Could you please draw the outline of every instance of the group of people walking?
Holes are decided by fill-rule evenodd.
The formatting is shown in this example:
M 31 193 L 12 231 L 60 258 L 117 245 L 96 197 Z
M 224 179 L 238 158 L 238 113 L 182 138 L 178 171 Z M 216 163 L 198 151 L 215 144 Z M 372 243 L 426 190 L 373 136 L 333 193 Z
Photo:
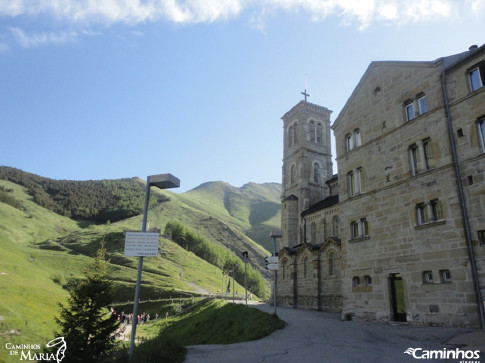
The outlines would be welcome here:
M 116 310 L 112 307 L 110 309 L 110 316 L 112 319 L 116 319 L 118 321 L 123 324 L 131 324 L 133 320 L 133 315 L 132 313 L 128 314 L 125 314 L 123 310 L 120 314 L 117 314 Z M 137 324 L 143 324 L 148 322 L 151 318 L 150 314 L 148 313 L 143 312 L 141 315 L 137 315 Z M 158 316 L 158 314 L 155 314 L 155 320 Z

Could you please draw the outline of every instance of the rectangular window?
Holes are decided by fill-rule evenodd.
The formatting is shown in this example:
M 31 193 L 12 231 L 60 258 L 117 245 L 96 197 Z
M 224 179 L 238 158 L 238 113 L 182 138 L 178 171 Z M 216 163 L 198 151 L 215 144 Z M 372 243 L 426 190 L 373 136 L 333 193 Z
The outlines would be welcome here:
M 478 128 L 478 132 L 480 144 L 481 146 L 482 152 L 485 152 L 485 119 L 480 119 L 477 124 Z
M 442 205 L 441 200 L 435 199 L 425 203 L 420 203 L 416 204 L 415 210 L 416 214 L 416 221 L 417 225 L 421 225 L 435 222 L 444 220 Z
M 355 194 L 360 194 L 362 191 L 363 183 L 362 185 L 363 179 L 363 171 L 361 167 L 356 169 L 355 188 Z
M 348 183 L 348 190 L 349 196 L 353 196 L 355 193 L 355 179 L 353 171 L 352 171 L 347 174 Z
M 362 236 L 365 237 L 369 236 L 369 228 L 367 220 L 364 218 L 365 219 L 361 219 L 360 221 L 362 232 Z
M 423 274 L 423 283 L 433 283 L 433 280 L 432 271 L 424 271 Z
M 352 279 L 352 284 L 355 288 L 355 286 L 360 286 L 360 277 L 358 276 L 354 276 Z
M 434 166 L 434 162 L 432 148 L 431 139 L 429 138 L 423 140 L 423 145 L 425 157 L 425 161 L 426 171 Z
M 413 103 L 410 103 L 405 106 L 405 108 L 406 120 L 409 121 L 415 118 L 414 107 Z
M 441 202 L 437 199 L 433 200 L 431 200 L 430 203 L 432 214 L 432 219 L 435 221 L 442 220 L 443 218 L 443 216 Z
M 450 270 L 446 270 L 448 269 L 444 270 L 440 270 L 440 279 L 442 283 L 448 283 L 452 281 L 451 274 Z
M 353 221 L 350 223 L 350 227 L 351 237 L 353 239 L 360 238 L 369 237 L 369 225 L 366 219 L 367 218 L 363 218 L 357 221 Z
M 367 275 L 365 275 L 364 278 L 364 284 L 365 286 L 369 286 L 372 285 L 372 280 L 371 276 Z
M 479 243 L 481 245 L 485 245 L 485 230 L 479 230 L 478 232 L 477 230 Z
M 346 134 L 346 149 L 347 151 L 351 151 L 353 148 L 353 139 L 352 134 L 348 134 L 347 136 Z
M 355 145 L 357 147 L 361 145 L 361 138 L 360 131 L 361 130 L 357 129 L 355 131 L 354 129 Z
M 418 101 L 419 113 L 422 114 L 426 113 L 428 110 L 427 105 L 426 98 L 427 97 L 423 96 L 419 98 L 418 97 Z
M 485 82 L 485 63 L 483 63 L 478 66 L 470 70 L 468 74 L 470 83 L 471 91 L 474 91 L 484 86 Z
M 409 146 L 408 150 L 411 175 L 415 176 L 420 173 L 425 172 L 431 168 L 435 167 L 435 161 L 433 157 L 433 148 L 432 143 L 430 137 Z
M 417 225 L 421 225 L 430 222 L 428 210 L 428 207 L 426 203 L 420 203 L 416 205 L 416 219 Z
M 418 174 L 418 166 L 419 158 L 418 145 L 414 144 L 410 146 L 408 150 L 409 154 L 410 165 L 411 173 L 414 176 Z
M 352 221 L 350 225 L 351 231 L 351 238 L 358 238 L 359 236 L 359 227 L 357 222 L 356 221 Z

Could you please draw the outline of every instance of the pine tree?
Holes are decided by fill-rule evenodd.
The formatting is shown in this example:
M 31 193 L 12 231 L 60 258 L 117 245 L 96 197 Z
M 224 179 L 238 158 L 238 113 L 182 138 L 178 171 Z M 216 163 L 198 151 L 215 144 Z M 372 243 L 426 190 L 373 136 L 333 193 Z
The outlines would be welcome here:
M 67 306 L 60 305 L 60 318 L 55 318 L 62 331 L 58 335 L 63 336 L 67 344 L 66 356 L 64 362 L 81 362 L 98 361 L 109 354 L 115 343 L 114 333 L 119 325 L 115 316 L 110 316 L 108 308 L 114 299 L 112 284 L 107 277 L 107 270 L 106 249 L 103 241 L 94 260 L 85 271 L 85 279 L 76 283 L 72 281 Z

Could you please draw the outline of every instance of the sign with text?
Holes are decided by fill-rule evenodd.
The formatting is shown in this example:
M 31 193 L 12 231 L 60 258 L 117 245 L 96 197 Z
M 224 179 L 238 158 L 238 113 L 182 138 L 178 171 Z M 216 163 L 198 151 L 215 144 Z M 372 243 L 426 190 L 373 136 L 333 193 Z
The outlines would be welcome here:
M 269 257 L 265 257 L 265 261 L 269 264 L 274 264 L 279 262 L 278 260 L 278 256 L 267 256 Z
M 126 232 L 125 243 L 124 256 L 133 256 L 156 257 L 158 254 L 158 249 L 159 233 L 143 232 Z

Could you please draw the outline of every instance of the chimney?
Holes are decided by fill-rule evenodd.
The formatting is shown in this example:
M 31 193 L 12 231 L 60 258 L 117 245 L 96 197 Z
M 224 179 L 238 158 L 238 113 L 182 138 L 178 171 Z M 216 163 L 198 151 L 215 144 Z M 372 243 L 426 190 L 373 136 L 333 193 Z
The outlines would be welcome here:
M 472 52 L 477 50 L 478 48 L 478 46 L 477 45 L 473 45 L 469 47 L 469 51 Z

